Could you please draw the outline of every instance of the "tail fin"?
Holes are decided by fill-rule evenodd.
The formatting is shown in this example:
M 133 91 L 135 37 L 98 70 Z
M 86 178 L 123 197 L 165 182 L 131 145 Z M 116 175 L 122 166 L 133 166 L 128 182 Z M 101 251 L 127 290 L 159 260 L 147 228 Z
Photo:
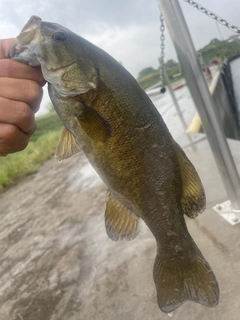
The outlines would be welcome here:
M 219 289 L 217 281 L 214 274 L 209 265 L 202 255 L 199 249 L 196 247 L 195 254 L 187 259 L 183 259 L 183 257 L 173 257 L 172 260 L 161 259 L 161 255 L 157 255 L 154 267 L 154 279 L 157 291 L 158 304 L 161 310 L 166 313 L 169 313 L 176 309 L 187 300 L 193 301 L 209 307 L 213 307 L 217 305 L 219 301 Z

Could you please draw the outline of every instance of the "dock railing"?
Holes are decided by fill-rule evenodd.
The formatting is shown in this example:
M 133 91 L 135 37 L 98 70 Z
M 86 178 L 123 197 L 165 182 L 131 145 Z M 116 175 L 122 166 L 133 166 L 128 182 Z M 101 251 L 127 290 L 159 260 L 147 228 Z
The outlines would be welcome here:
M 219 115 L 216 111 L 216 106 L 214 105 L 214 101 L 210 93 L 199 62 L 197 54 L 195 49 L 186 23 L 178 0 L 157 0 L 172 39 L 174 45 L 177 52 L 179 61 L 181 65 L 183 73 L 200 116 L 201 120 L 216 162 L 226 191 L 231 203 L 231 207 L 233 211 L 240 212 L 240 178 L 226 139 Z

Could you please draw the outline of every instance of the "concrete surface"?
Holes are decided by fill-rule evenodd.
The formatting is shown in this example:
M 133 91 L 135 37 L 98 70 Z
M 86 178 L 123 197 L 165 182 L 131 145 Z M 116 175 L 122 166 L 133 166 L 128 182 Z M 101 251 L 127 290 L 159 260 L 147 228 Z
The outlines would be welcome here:
M 105 187 L 88 163 L 85 156 L 81 153 L 59 164 L 54 158 L 46 162 L 36 174 L 27 177 L 0 195 L 0 320 L 149 320 L 160 320 L 169 319 L 168 315 L 162 313 L 157 306 L 155 287 L 152 277 L 152 269 L 155 257 L 155 240 L 143 222 L 138 237 L 132 241 L 115 243 L 108 239 L 104 225 L 104 215 L 106 196 Z M 208 200 L 207 209 L 201 216 L 194 220 L 187 219 L 187 223 L 192 236 L 212 267 L 218 279 L 221 291 L 220 305 L 212 309 L 190 302 L 185 303 L 173 313 L 172 319 L 181 320 L 240 320 L 240 225 L 231 226 L 212 210 L 212 206 L 227 199 L 226 194 L 206 139 L 203 134 L 189 135 L 184 134 L 184 123 L 180 122 L 168 94 L 160 98 L 155 96 L 155 102 L 176 140 L 181 144 L 196 167 L 203 182 Z M 176 91 L 186 124 L 195 112 L 187 87 Z M 240 142 L 230 141 L 230 145 L 239 170 L 240 168 Z

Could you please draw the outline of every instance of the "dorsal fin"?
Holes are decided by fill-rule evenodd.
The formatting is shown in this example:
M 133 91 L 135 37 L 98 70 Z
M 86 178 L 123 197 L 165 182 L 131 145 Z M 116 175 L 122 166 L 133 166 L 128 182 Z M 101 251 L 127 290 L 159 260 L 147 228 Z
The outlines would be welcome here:
M 204 189 L 200 179 L 196 170 L 184 152 L 176 142 L 176 152 L 178 160 L 182 181 L 182 196 L 181 201 L 183 212 L 190 218 L 194 218 L 205 209 L 206 201 Z
M 123 204 L 117 200 L 109 193 L 105 215 L 105 219 L 106 231 L 110 239 L 114 241 L 123 240 L 123 239 L 130 240 L 134 239 L 138 235 L 139 231 L 139 218 L 127 208 Z

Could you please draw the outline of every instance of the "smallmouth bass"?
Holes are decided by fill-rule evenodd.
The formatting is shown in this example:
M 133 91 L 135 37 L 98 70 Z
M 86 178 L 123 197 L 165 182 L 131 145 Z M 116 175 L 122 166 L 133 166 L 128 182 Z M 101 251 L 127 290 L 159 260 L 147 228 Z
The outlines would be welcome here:
M 10 56 L 16 60 L 34 66 L 41 66 L 43 75 L 48 84 L 49 94 L 55 109 L 64 126 L 56 153 L 58 160 L 66 159 L 82 150 L 108 188 L 108 197 L 105 214 L 106 233 L 114 241 L 125 239 L 130 240 L 136 237 L 139 232 L 139 218 L 145 222 L 156 239 L 157 251 L 153 274 L 157 292 L 158 305 L 163 312 L 170 313 L 188 300 L 200 303 L 206 306 L 213 307 L 218 304 L 219 296 L 218 283 L 212 270 L 191 237 L 186 226 L 184 214 L 193 219 L 205 209 L 205 196 L 202 184 L 195 169 L 181 148 L 173 139 L 159 113 L 149 98 L 136 81 L 120 64 L 104 51 L 60 25 L 42 21 L 33 15 L 22 30 L 10 52 Z

